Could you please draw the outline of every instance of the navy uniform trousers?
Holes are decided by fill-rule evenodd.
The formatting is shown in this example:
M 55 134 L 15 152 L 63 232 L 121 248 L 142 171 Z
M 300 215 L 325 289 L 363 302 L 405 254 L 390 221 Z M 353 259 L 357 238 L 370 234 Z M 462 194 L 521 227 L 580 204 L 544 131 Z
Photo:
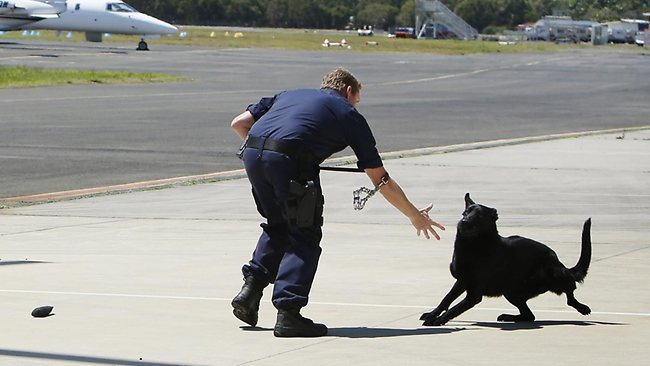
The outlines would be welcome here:
M 288 310 L 303 308 L 307 303 L 309 294 L 317 268 L 321 251 L 320 242 L 322 237 L 321 220 L 311 227 L 305 228 L 289 227 L 284 207 L 284 201 L 291 196 L 289 189 L 289 181 L 298 177 L 297 163 L 286 155 L 278 152 L 247 147 L 244 152 L 243 157 L 245 167 L 253 192 L 258 211 L 268 222 L 261 224 L 263 231 L 259 239 L 251 261 L 242 268 L 245 277 L 252 275 L 256 280 L 274 284 L 272 299 L 273 305 L 278 309 Z M 322 191 L 317 171 L 312 178 L 315 182 L 320 196 Z

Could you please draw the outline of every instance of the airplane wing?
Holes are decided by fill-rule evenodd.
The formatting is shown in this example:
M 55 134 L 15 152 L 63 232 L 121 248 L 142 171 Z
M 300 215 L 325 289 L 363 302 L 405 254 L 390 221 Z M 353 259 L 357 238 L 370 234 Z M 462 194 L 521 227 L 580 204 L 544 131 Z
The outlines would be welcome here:
M 32 21 L 37 21 L 45 19 L 55 18 L 59 18 L 59 12 L 48 4 L 42 3 L 32 0 L 27 0 L 5 1 L 0 0 L 0 19 Z
M 57 18 L 60 17 L 56 14 L 45 14 L 31 15 L 9 14 L 4 14 L 0 13 L 0 19 L 15 19 L 24 20 L 37 21 L 45 19 Z
M 22 27 L 35 22 L 53 18 L 58 18 L 60 12 L 56 9 L 48 4 L 33 0 L 16 0 L 10 1 L 0 0 L 0 31 L 8 31 L 21 29 Z

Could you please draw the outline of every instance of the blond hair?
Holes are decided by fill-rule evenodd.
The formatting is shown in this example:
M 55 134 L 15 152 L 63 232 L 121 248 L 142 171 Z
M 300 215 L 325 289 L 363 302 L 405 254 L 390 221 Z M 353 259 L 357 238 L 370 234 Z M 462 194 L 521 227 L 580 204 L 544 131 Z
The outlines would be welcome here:
M 336 90 L 340 93 L 344 95 L 346 87 L 351 86 L 354 94 L 358 93 L 362 87 L 361 85 L 351 72 L 346 69 L 340 67 L 326 74 L 323 78 L 321 84 L 321 90 L 326 88 Z

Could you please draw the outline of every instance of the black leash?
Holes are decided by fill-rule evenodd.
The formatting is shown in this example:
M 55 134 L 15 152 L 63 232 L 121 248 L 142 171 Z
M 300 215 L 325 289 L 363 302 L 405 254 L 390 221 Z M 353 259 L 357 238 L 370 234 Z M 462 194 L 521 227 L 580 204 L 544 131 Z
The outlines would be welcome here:
M 364 170 L 359 168 L 339 167 L 319 166 L 320 171 L 321 170 L 331 171 L 346 172 L 355 172 L 360 173 L 364 172 Z

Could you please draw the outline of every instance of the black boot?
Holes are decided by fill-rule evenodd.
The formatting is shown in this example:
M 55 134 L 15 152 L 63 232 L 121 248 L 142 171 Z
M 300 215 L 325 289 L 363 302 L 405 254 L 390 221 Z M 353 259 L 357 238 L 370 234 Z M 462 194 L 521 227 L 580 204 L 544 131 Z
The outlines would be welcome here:
M 278 310 L 277 321 L 274 330 L 274 336 L 279 337 L 318 337 L 327 335 L 329 329 L 323 324 L 315 323 L 311 320 L 300 315 L 299 310 Z
M 253 327 L 258 323 L 258 316 L 259 304 L 262 296 L 263 290 L 266 285 L 266 283 L 256 280 L 251 274 L 245 278 L 245 282 L 241 290 L 232 301 L 231 304 L 233 308 L 233 314 L 239 319 Z

